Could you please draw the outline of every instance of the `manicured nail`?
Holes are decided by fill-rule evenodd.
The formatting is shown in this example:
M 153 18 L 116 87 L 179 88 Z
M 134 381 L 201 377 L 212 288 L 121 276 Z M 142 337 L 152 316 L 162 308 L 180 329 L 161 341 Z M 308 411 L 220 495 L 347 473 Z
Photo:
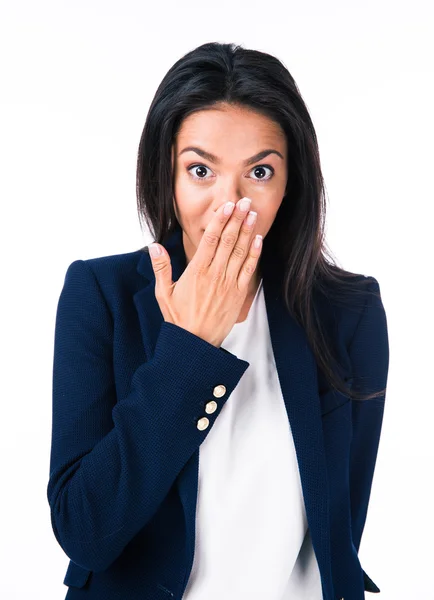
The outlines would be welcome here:
M 249 225 L 253 225 L 254 221 L 255 222 L 257 215 L 258 214 L 254 211 L 250 211 L 246 219 L 246 224 Z
M 160 255 L 161 255 L 161 250 L 158 244 L 154 244 L 154 243 L 149 245 L 149 250 L 152 257 L 156 257 Z
M 236 205 L 232 202 L 227 202 L 225 205 L 224 210 L 225 211 L 223 211 L 225 215 L 230 215 L 232 212 L 235 206 Z
M 245 197 L 239 201 L 239 207 L 241 211 L 246 211 L 250 208 L 251 204 L 251 200 L 249 198 Z
M 255 237 L 254 243 L 254 247 L 256 248 L 260 248 L 262 241 L 262 235 L 258 234 Z

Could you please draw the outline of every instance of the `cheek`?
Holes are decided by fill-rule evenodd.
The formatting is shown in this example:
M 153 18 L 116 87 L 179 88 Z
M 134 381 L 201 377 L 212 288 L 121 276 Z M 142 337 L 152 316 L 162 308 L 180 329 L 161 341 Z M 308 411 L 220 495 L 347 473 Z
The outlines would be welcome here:
M 188 205 L 193 208 L 199 204 L 204 195 L 204 191 L 199 185 L 195 185 L 185 176 L 180 176 L 174 179 L 174 193 L 181 211 L 184 206 Z
M 258 220 L 259 220 L 265 225 L 273 221 L 277 212 L 277 208 L 276 210 L 274 206 L 265 206 L 259 211 L 258 212 Z
M 202 202 L 196 201 L 191 194 L 179 192 L 181 191 L 175 189 L 175 195 L 173 203 L 176 216 L 183 226 L 187 228 L 197 228 L 200 224 L 200 232 L 203 232 L 202 227 L 204 220 L 205 209 Z

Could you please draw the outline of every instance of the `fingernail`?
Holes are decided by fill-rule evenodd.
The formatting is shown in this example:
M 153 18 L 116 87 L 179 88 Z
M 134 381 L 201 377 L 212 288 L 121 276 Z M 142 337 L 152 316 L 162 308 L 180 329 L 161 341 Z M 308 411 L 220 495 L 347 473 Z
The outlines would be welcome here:
M 245 197 L 239 201 L 239 209 L 242 211 L 246 211 L 250 208 L 251 202 L 251 201 L 249 198 Z
M 223 211 L 225 215 L 230 215 L 232 212 L 235 206 L 236 205 L 232 202 L 227 202 L 225 205 L 224 209 Z
M 154 243 L 149 245 L 149 250 L 152 257 L 156 257 L 160 255 L 161 255 L 161 250 L 158 244 L 154 244 Z
M 251 225 L 255 222 L 257 215 L 258 214 L 254 211 L 250 211 L 246 219 L 246 223 L 247 225 Z

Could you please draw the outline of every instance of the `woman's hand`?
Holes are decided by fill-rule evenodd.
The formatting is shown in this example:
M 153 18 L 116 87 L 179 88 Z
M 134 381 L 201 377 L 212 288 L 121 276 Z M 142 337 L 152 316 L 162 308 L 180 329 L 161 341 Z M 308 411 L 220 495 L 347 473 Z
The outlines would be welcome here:
M 260 248 L 253 246 L 253 232 L 255 224 L 247 225 L 246 214 L 250 207 L 250 202 L 243 212 L 240 207 L 241 199 L 231 214 L 225 215 L 223 211 L 225 204 L 220 207 L 205 230 L 196 252 L 177 282 L 172 282 L 172 269 L 169 255 L 162 245 L 152 243 L 149 248 L 157 246 L 162 252 L 159 256 L 151 257 L 156 280 L 155 295 L 165 321 L 178 325 L 214 345 L 219 347 L 236 322 L 246 298 L 250 282 L 257 266 L 262 246 L 262 236 L 260 236 Z

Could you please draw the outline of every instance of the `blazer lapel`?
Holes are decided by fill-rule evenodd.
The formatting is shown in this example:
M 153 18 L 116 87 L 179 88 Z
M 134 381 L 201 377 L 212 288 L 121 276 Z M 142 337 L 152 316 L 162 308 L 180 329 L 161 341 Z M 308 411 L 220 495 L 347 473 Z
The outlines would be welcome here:
M 282 295 L 280 274 L 264 243 L 261 258 L 261 270 L 263 278 L 263 287 L 271 341 L 281 389 L 294 441 L 308 522 L 313 546 L 323 580 L 329 583 L 329 589 L 323 591 L 332 598 L 332 588 L 327 471 L 318 384 L 316 362 L 303 329 L 287 311 Z M 146 279 L 143 286 L 133 297 L 138 314 L 146 357 L 152 358 L 163 317 L 155 296 L 155 277 L 149 254 L 144 250 L 136 268 Z M 178 477 L 178 489 L 185 513 L 188 534 L 192 544 L 194 540 L 194 524 L 196 505 L 196 495 L 191 493 L 197 489 L 199 452 L 195 452 Z M 182 229 L 178 226 L 164 245 L 171 257 L 173 281 L 177 281 L 186 267 L 186 260 L 182 240 Z

